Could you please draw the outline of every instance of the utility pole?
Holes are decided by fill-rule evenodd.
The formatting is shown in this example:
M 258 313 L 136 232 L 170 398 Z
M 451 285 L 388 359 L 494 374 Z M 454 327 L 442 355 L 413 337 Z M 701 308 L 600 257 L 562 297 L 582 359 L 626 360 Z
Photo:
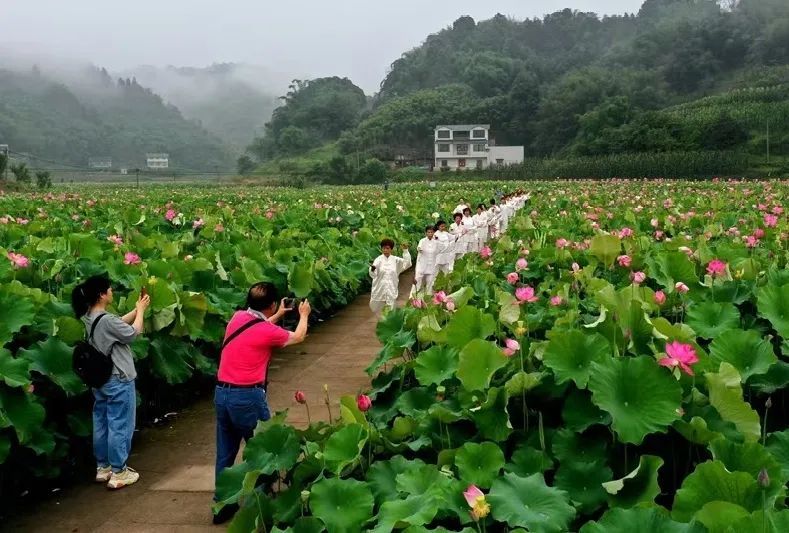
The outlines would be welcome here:
M 767 121 L 766 134 L 766 151 L 767 163 L 769 166 L 770 160 L 770 137 L 769 120 Z
M 140 185 L 139 178 L 140 169 L 138 168 L 135 169 L 136 179 L 136 185 L 138 189 Z

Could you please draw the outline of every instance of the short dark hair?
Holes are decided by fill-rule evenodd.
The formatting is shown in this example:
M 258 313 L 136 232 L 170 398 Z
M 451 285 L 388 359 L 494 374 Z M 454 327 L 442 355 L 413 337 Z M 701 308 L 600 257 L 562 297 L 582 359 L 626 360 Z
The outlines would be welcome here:
M 465 207 L 463 211 L 464 215 L 467 211 L 470 213 L 471 213 L 471 209 L 469 207 Z
M 382 248 L 386 246 L 391 247 L 389 248 L 394 248 L 395 244 L 393 240 L 388 238 L 384 238 L 380 243 L 380 247 Z
M 459 212 L 457 212 L 453 214 L 453 219 L 457 219 L 455 218 L 459 217 L 463 218 L 463 214 Z
M 430 230 L 436 231 L 436 227 L 433 225 L 427 225 L 425 228 L 425 232 L 426 232 Z
M 107 275 L 94 275 L 76 286 L 72 291 L 72 295 L 71 304 L 77 318 L 84 316 L 93 305 L 97 303 L 102 295 L 108 292 L 111 287 L 111 281 Z
M 441 226 L 442 224 L 445 225 L 446 225 L 446 222 L 444 220 L 440 219 L 436 222 L 436 223 L 435 227 L 437 228 Z
M 252 285 L 248 292 L 246 303 L 246 307 L 258 311 L 262 311 L 270 308 L 273 304 L 279 300 L 278 290 L 274 284 L 269 282 L 259 282 Z

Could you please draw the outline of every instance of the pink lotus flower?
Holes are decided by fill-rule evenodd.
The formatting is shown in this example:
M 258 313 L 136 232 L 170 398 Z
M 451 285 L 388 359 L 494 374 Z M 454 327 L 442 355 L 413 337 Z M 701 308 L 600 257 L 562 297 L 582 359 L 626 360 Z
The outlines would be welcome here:
M 265 216 L 267 219 L 271 219 L 274 217 L 274 213 L 272 210 L 268 210 L 265 214 Z M 341 217 L 337 217 L 338 219 Z M 338 221 L 339 223 L 339 220 Z
M 725 272 L 727 267 L 726 263 L 718 259 L 714 259 L 710 261 L 706 268 L 707 273 L 713 277 L 717 277 L 722 276 Z
M 26 256 L 12 252 L 8 252 L 7 256 L 11 263 L 14 268 L 27 268 L 30 264 L 29 260 Z
M 22 225 L 27 225 L 29 222 L 29 220 L 25 218 L 19 218 L 15 221 L 19 224 Z
M 655 303 L 661 306 L 665 303 L 666 299 L 666 295 L 665 294 L 662 290 L 659 290 L 654 293 L 654 299 Z
M 679 293 L 686 293 L 689 291 L 689 287 L 685 284 L 682 282 L 677 282 L 675 285 L 675 290 Z
M 451 312 L 455 311 L 456 308 L 455 303 L 451 298 L 447 298 L 445 302 L 445 306 L 447 310 Z
M 783 207 L 779 206 L 774 206 L 772 210 L 772 213 L 776 215 L 779 215 L 783 213 Z
M 517 272 L 512 272 L 506 275 L 507 282 L 513 285 L 517 283 L 519 279 L 519 276 Z
M 224 226 L 220 223 L 219 223 L 215 225 L 214 231 L 217 233 L 221 233 L 225 231 L 225 230 Z
M 669 198 L 669 199 L 664 200 L 663 205 L 664 208 L 668 209 L 672 207 L 673 205 L 673 200 Z
M 631 277 L 634 284 L 639 285 L 645 281 L 647 277 L 645 273 L 640 271 L 639 271 L 632 273 Z
M 682 371 L 691 376 L 695 375 L 692 369 L 689 365 L 694 364 L 699 361 L 698 357 L 694 349 L 691 345 L 675 341 L 666 345 L 666 352 L 667 356 L 658 361 L 659 365 L 674 369 L 672 368 L 680 367 Z
M 127 252 L 124 256 L 124 264 L 129 265 L 137 265 L 141 263 L 141 261 L 140 257 L 136 254 L 132 252 Z
M 516 271 L 519 272 L 526 269 L 528 267 L 528 263 L 526 259 L 522 258 L 519 258 L 516 262 Z
M 754 248 L 759 244 L 759 240 L 756 236 L 752 235 L 750 235 L 745 238 L 746 247 L 750 248 Z
M 485 496 L 484 493 L 475 485 L 470 485 L 467 490 L 463 492 L 464 497 L 468 505 L 473 508 L 477 503 L 480 498 L 484 500 Z
M 632 260 L 629 255 L 621 255 L 617 257 L 617 261 L 619 265 L 620 266 L 624 268 L 629 268 L 631 264 Z
M 413 298 L 411 301 L 412 307 L 420 309 L 424 307 L 424 303 L 422 299 L 418 298 Z
M 556 247 L 561 249 L 565 248 L 570 244 L 568 240 L 563 238 L 558 238 L 555 243 Z
M 300 404 L 306 404 L 306 396 L 304 392 L 299 390 L 295 392 L 294 397 L 295 401 Z
M 522 303 L 525 302 L 533 303 L 537 301 L 539 297 L 535 296 L 535 292 L 533 288 L 529 286 L 524 287 L 520 287 L 516 289 L 515 294 L 516 298 Z
M 656 218 L 652 218 L 650 222 L 650 224 L 653 228 L 657 228 L 659 225 L 659 220 Z
M 562 305 L 563 301 L 562 297 L 558 295 L 556 295 L 550 298 L 550 304 L 553 306 L 558 306 Z
M 480 255 L 483 259 L 487 259 L 491 257 L 492 253 L 493 253 L 490 247 L 486 246 L 481 249 L 479 253 Z
M 107 240 L 119 246 L 123 244 L 123 238 L 118 235 L 112 235 L 107 238 Z
M 203 219 L 202 218 L 198 218 L 198 219 L 194 221 L 192 226 L 194 230 L 195 229 L 198 229 L 204 226 L 205 223 Z
M 618 235 L 620 239 L 622 239 L 630 237 L 633 235 L 633 231 L 631 228 L 625 227 L 620 230 Z
M 360 394 L 357 398 L 357 406 L 361 412 L 366 412 L 372 407 L 372 402 L 368 395 Z
M 765 235 L 765 231 L 761 228 L 756 228 L 753 233 L 753 236 L 759 239 L 763 238 Z
M 505 348 L 502 348 L 502 352 L 505 356 L 510 357 L 516 353 L 520 348 L 520 344 L 516 340 L 512 339 L 505 339 Z
M 571 266 L 573 273 L 577 273 L 581 270 L 579 265 L 577 262 L 573 262 Z
M 440 291 L 436 293 L 435 293 L 433 297 L 433 303 L 436 304 L 440 304 L 444 303 L 447 299 L 447 295 L 444 291 Z
M 165 214 L 165 219 L 170 222 L 174 221 L 173 220 L 177 215 L 176 211 L 173 209 L 168 209 Z
M 0 224 L 6 224 L 6 226 L 9 222 L 9 217 L 5 216 L 1 216 L 3 217 L 0 217 Z
M 490 506 L 487 502 L 484 495 L 479 488 L 472 484 L 463 494 L 468 504 L 471 508 L 470 515 L 475 522 L 478 522 L 488 516 L 490 512 Z

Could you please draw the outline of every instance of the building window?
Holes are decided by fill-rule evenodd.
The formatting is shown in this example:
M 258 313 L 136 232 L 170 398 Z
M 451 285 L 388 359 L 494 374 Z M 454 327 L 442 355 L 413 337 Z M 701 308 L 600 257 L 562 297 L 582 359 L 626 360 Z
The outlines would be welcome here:
M 450 145 L 448 144 L 438 144 L 438 148 L 437 151 L 440 152 L 450 152 Z
M 482 169 L 483 167 L 483 160 L 479 159 L 476 162 L 476 168 L 478 169 Z
M 486 138 L 484 129 L 474 129 L 472 133 L 473 138 L 478 139 L 482 139 Z
M 465 168 L 466 166 L 466 159 L 459 159 L 458 162 L 458 167 L 461 168 Z
M 450 139 L 450 131 L 448 130 L 439 130 L 437 133 L 437 138 L 442 139 Z
M 456 147 L 456 151 L 457 155 L 466 155 L 468 154 L 469 146 L 468 144 L 457 144 Z
M 497 165 L 502 166 L 504 165 L 504 159 L 496 159 L 496 161 Z
M 474 146 L 473 148 L 474 152 L 484 152 L 486 149 L 486 145 L 484 144 L 479 143 L 472 145 Z
M 442 160 L 441 161 L 441 167 L 448 167 L 448 160 L 444 159 Z

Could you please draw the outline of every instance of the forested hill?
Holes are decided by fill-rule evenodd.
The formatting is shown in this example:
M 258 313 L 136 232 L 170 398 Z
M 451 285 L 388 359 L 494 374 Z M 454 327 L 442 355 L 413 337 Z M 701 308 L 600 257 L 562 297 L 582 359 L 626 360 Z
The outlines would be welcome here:
M 185 119 L 177 108 L 164 102 L 162 98 L 133 79 L 112 79 L 104 69 L 88 69 L 64 84 L 36 68 L 26 72 L 0 70 L 0 143 L 8 144 L 14 153 L 31 154 L 30 163 L 38 167 L 87 167 L 90 157 L 112 157 L 114 167 L 144 167 L 146 152 L 164 152 L 170 155 L 171 168 L 203 171 L 233 168 L 232 153 L 220 139 L 204 130 L 198 123 Z
M 462 16 L 452 26 L 428 37 L 421 46 L 409 51 L 393 63 L 370 110 L 357 115 L 356 123 L 340 136 L 338 146 L 344 154 L 363 154 L 389 160 L 400 154 L 427 159 L 432 155 L 431 131 L 437 123 L 490 123 L 498 144 L 523 144 L 529 156 L 575 156 L 627 153 L 725 150 L 764 151 L 765 120 L 775 119 L 770 128 L 779 148 L 789 151 L 789 126 L 779 118 L 789 113 L 789 104 L 782 96 L 789 85 L 789 0 L 647 0 L 637 14 L 605 17 L 566 9 L 538 19 L 518 21 L 499 15 L 481 22 Z M 681 105 L 715 95 L 720 97 L 684 107 Z M 757 87 L 773 87 L 760 97 Z M 279 132 L 293 124 L 278 122 Z M 278 109 L 274 115 L 290 116 Z

